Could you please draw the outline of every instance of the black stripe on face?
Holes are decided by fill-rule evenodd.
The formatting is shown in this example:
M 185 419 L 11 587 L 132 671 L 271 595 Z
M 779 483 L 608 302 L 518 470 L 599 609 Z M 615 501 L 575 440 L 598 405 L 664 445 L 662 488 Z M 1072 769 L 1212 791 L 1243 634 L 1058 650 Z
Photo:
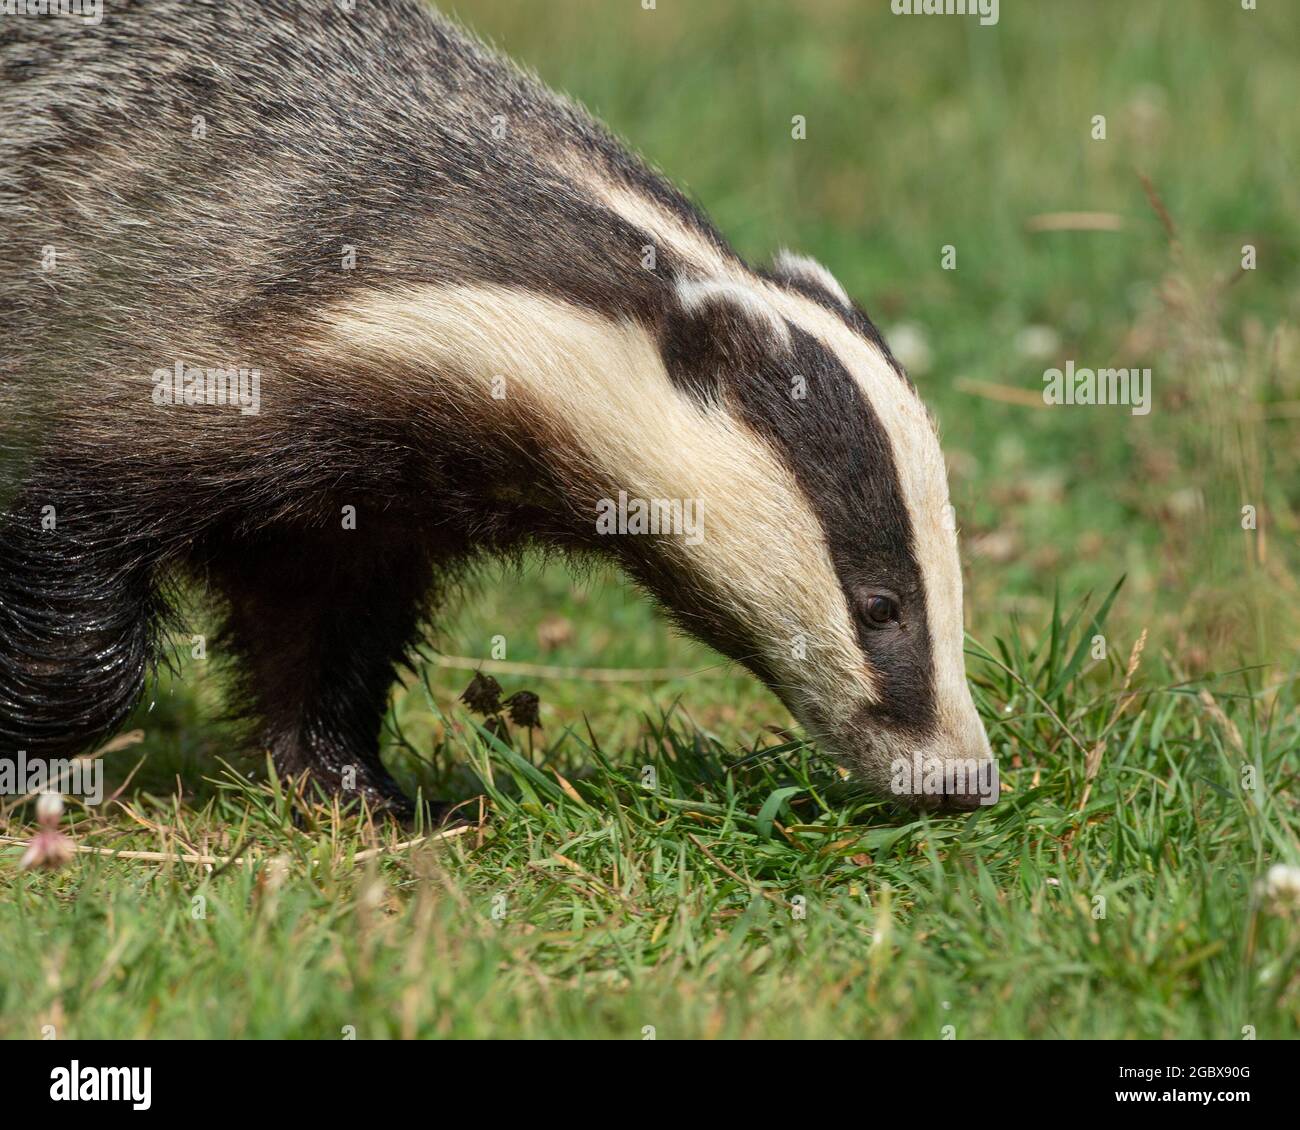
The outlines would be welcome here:
M 917 732 L 931 729 L 937 719 L 924 585 L 916 558 L 913 531 L 889 440 L 881 421 L 839 360 L 812 336 L 791 325 L 792 349 L 787 356 L 768 355 L 753 370 L 728 374 L 725 395 L 745 424 L 769 443 L 792 472 L 818 518 L 857 627 L 858 641 L 881 685 L 883 700 L 864 715 L 898 730 Z M 872 629 L 858 613 L 860 593 L 880 587 L 897 595 L 901 609 L 901 626 Z

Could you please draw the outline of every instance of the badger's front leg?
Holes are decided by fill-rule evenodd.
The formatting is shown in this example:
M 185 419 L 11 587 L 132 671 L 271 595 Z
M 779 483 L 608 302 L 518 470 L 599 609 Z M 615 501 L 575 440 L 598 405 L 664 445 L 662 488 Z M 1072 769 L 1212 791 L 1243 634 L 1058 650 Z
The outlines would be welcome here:
M 363 796 L 371 806 L 409 817 L 415 808 L 380 761 L 380 732 L 389 692 L 399 665 L 415 641 L 431 574 L 426 560 L 403 547 L 354 544 L 359 536 L 296 529 L 250 542 L 234 542 L 215 560 L 206 561 L 210 577 L 229 603 L 226 630 L 217 647 L 230 659 L 244 712 L 253 717 L 278 770 L 288 775 L 308 770 L 314 779 L 346 799 Z

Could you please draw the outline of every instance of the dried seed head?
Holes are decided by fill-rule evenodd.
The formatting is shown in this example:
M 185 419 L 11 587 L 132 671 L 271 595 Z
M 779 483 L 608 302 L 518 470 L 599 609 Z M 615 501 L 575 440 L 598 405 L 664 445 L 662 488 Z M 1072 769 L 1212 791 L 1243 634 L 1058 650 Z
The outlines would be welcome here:
M 518 691 L 505 702 L 509 709 L 509 717 L 517 726 L 532 728 L 541 728 L 539 712 L 540 702 L 538 694 L 527 691 Z
M 502 688 L 495 678 L 480 671 L 476 672 L 469 685 L 459 698 L 473 711 L 486 716 L 498 713 L 501 709 L 501 700 Z

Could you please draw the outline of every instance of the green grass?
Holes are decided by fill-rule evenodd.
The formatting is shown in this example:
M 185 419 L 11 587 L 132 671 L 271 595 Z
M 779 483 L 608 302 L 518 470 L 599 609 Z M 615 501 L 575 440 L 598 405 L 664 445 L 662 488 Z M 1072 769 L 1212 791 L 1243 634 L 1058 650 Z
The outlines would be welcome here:
M 916 819 L 862 796 L 813 750 L 781 736 L 791 719 L 761 687 L 670 629 L 618 576 L 600 571 L 578 583 L 556 564 L 482 577 L 435 641 L 444 655 L 482 661 L 502 637 L 507 661 L 530 666 L 500 681 L 541 694 L 544 730 L 499 743 L 456 700 L 470 672 L 429 658 L 393 696 L 385 755 L 406 786 L 469 801 L 470 833 L 400 848 L 412 833 L 301 797 L 220 725 L 217 664 L 189 661 L 159 683 L 133 722 L 145 739 L 107 755 L 116 801 L 89 811 L 72 805 L 65 827 L 79 845 L 170 854 L 163 862 L 84 854 L 59 872 L 17 872 L 21 844 L 0 846 L 0 1036 L 276 1036 L 590 1036 L 634 1039 L 721 1036 L 1095 1037 L 1287 1038 L 1300 1034 L 1300 909 L 1272 905 L 1255 891 L 1270 864 L 1300 864 L 1295 517 L 1300 506 L 1300 187 L 1294 20 L 1279 6 L 1191 1 L 1004 6 L 996 29 L 957 19 L 894 19 L 884 1 L 761 2 L 525 5 L 495 1 L 459 5 L 463 19 L 587 103 L 704 203 L 744 254 L 759 261 L 784 244 L 820 257 L 886 328 L 907 325 L 930 349 L 914 376 L 943 427 L 967 568 L 969 669 L 1003 774 L 1002 803 L 965 819 Z M 1081 364 L 1151 365 L 1155 405 L 1147 418 L 1112 409 L 1043 409 L 1014 401 L 1068 356 Z M 1029 218 L 1064 210 L 1114 213 L 1121 231 L 1032 233 Z M 550 667 L 690 671 L 674 679 L 605 682 Z M 21 841 L 33 831 L 31 810 L 0 808 L 0 833 Z M 1259 247 L 1259 268 L 1234 279 L 1243 242 Z M 1055 335 L 1046 356 L 1022 346 L 1032 326 Z M 238 853 L 249 862 L 208 867 L 179 857 Z M 807 115 L 808 141 L 790 140 L 791 115 Z M 1089 139 L 1091 115 L 1107 115 L 1107 141 Z M 939 268 L 942 245 L 957 247 L 958 270 Z M 1259 529 L 1241 530 L 1243 504 L 1257 507 Z
M 1001 663 L 976 661 L 978 697 L 1003 763 L 1007 791 L 1000 805 L 960 820 L 908 819 L 862 796 L 806 747 L 769 739 L 764 756 L 744 758 L 676 713 L 642 719 L 637 739 L 610 753 L 579 729 L 551 735 L 546 752 L 502 744 L 464 718 L 447 718 L 418 682 L 397 710 L 446 718 L 433 760 L 454 759 L 477 781 L 472 830 L 448 841 L 396 849 L 399 831 L 294 800 L 287 784 L 226 775 L 202 802 L 183 804 L 136 793 L 108 823 L 90 815 L 73 830 L 79 842 L 173 852 L 239 853 L 258 862 L 224 867 L 83 857 L 60 873 L 15 875 L 8 866 L 0 935 L 8 970 L 0 986 L 0 1034 L 33 1036 L 49 1023 L 63 1036 L 341 1037 L 518 1035 L 640 1038 L 647 1025 L 659 1036 L 838 1036 L 979 1037 L 1238 1037 L 1248 1024 L 1264 1039 L 1298 1036 L 1297 920 L 1251 896 L 1254 880 L 1271 860 L 1296 858 L 1300 818 L 1294 802 L 1300 722 L 1291 694 L 1226 693 L 1209 683 L 1226 719 L 1214 724 L 1199 704 L 1203 683 L 1167 686 L 1143 663 L 1125 700 L 1123 658 L 1092 661 L 1090 615 L 1073 631 L 1004 642 Z M 1084 754 L 1104 739 L 1105 749 L 1086 808 Z M 357 862 L 357 852 L 378 846 L 393 849 Z M 1241 787 L 1248 767 L 1259 787 Z

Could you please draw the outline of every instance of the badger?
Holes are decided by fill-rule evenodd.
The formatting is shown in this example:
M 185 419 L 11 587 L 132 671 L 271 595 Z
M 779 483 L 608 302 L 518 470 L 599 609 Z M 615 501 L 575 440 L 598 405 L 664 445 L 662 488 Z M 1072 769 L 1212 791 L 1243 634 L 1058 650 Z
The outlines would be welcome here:
M 206 591 L 222 619 L 215 650 L 228 661 L 230 696 L 277 767 L 401 814 L 412 806 L 380 759 L 381 726 L 392 684 L 467 569 L 530 548 L 612 560 L 686 631 L 762 679 L 812 738 L 871 789 L 913 807 L 969 809 L 988 795 L 951 772 L 940 789 L 899 788 L 898 766 L 989 766 L 992 754 L 963 670 L 962 569 L 936 424 L 875 326 L 824 266 L 786 251 L 764 268 L 748 266 L 695 204 L 578 107 L 417 0 L 260 0 L 116 0 L 95 20 L 17 15 L 0 21 L 0 750 L 49 757 L 87 749 L 122 725 L 166 650 L 180 591 Z M 596 521 L 614 498 L 694 504 L 698 537 L 664 522 L 647 533 Z

